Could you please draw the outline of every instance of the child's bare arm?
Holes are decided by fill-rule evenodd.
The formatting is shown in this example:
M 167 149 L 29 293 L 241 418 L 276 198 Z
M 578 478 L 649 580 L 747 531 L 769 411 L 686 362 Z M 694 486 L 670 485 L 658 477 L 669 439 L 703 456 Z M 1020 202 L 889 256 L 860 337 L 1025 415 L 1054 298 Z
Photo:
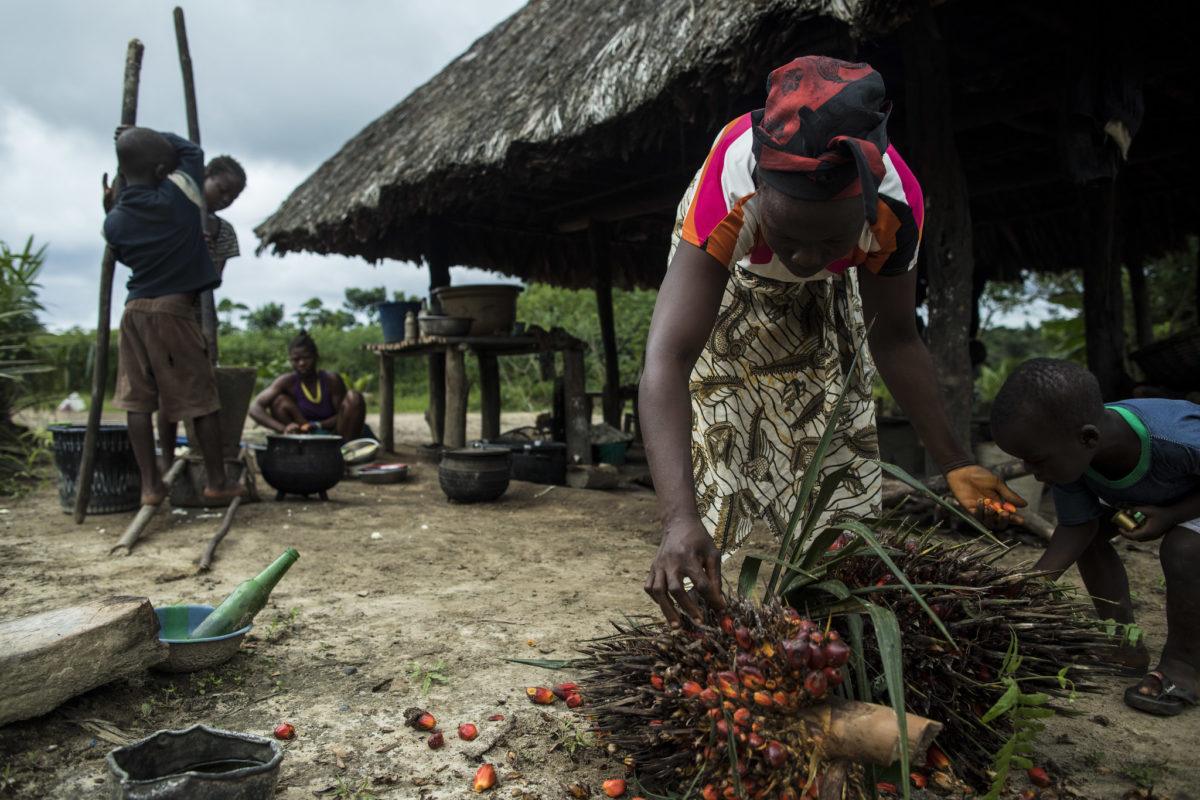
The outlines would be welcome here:
M 1058 577 L 1082 555 L 1097 534 L 1099 527 L 1099 519 L 1094 519 L 1081 525 L 1060 525 L 1056 527 L 1046 551 L 1034 566 L 1034 570 L 1049 572 L 1054 579 Z
M 204 152 L 200 146 L 186 139 L 172 133 L 162 132 L 162 134 L 168 141 L 174 149 L 179 159 L 177 170 L 187 173 L 195 180 L 198 186 L 203 187 L 204 183 Z

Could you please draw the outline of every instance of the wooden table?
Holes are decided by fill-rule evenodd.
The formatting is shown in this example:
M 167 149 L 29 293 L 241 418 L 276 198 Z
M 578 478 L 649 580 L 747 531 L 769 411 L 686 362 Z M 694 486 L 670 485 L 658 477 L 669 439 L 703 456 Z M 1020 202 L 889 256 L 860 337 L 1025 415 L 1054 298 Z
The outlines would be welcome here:
M 380 440 L 385 450 L 394 451 L 394 358 L 444 354 L 446 362 L 444 386 L 430 386 L 431 410 L 444 408 L 444 420 L 433 420 L 433 430 L 443 430 L 442 441 L 435 443 L 451 447 L 466 446 L 467 385 L 464 354 L 471 351 L 478 358 L 481 383 L 482 418 L 482 439 L 496 439 L 500 434 L 501 393 L 498 357 L 558 351 L 562 353 L 568 463 L 592 464 L 583 357 L 586 344 L 558 329 L 548 332 L 537 329 L 525 335 L 510 336 L 424 337 L 415 341 L 361 345 L 380 356 Z

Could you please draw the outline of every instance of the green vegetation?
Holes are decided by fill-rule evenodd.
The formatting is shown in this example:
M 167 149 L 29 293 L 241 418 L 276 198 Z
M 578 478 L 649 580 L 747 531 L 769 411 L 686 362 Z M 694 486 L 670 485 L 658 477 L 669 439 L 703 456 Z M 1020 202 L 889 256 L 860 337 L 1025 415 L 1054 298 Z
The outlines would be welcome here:
M 34 464 L 45 452 L 43 438 L 13 421 L 13 415 L 28 401 L 30 378 L 45 370 L 34 338 L 44 329 L 36 316 L 43 308 L 37 297 L 39 286 L 37 278 L 45 262 L 45 245 L 34 251 L 31 236 L 21 252 L 12 251 L 5 242 L 0 241 L 0 494 L 15 494 L 36 479 Z
M 444 659 L 439 659 L 433 667 L 423 667 L 415 662 L 410 663 L 410 671 L 409 676 L 412 681 L 420 683 L 422 695 L 426 695 L 433 681 L 437 681 L 447 685 L 451 680 L 440 671 L 445 667 Z

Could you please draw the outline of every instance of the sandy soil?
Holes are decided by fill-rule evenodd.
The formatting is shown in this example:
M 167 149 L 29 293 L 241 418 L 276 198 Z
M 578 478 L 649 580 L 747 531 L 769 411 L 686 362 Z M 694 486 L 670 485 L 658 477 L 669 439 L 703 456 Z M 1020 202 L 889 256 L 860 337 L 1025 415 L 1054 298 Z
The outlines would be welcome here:
M 265 736 L 280 722 L 294 723 L 298 736 L 287 742 L 277 797 L 293 800 L 316 797 L 457 798 L 472 796 L 471 779 L 480 762 L 493 763 L 501 777 L 497 797 L 568 798 L 568 784 L 585 783 L 598 798 L 603 779 L 623 776 L 624 767 L 591 742 L 583 719 L 560 704 L 531 706 L 523 687 L 559 683 L 577 676 L 509 662 L 514 658 L 571 658 L 575 642 L 602 634 L 620 615 L 654 611 L 640 587 L 658 539 L 653 493 L 631 481 L 639 466 L 628 467 L 620 489 L 599 492 L 515 482 L 498 502 L 478 505 L 449 504 L 438 487 L 435 466 L 414 463 L 410 481 L 376 487 L 347 479 L 332 490 L 328 503 L 291 497 L 243 506 L 209 573 L 195 574 L 193 564 L 221 520 L 209 510 L 162 511 L 127 558 L 108 554 L 133 514 L 94 516 L 78 527 L 60 509 L 53 479 L 30 496 L 0 504 L 0 619 L 43 611 L 107 595 L 145 596 L 156 604 L 215 603 L 289 546 L 302 556 L 279 585 L 236 657 L 214 670 L 183 675 L 147 672 L 76 697 L 45 716 L 0 727 L 0 798 L 108 798 L 111 787 L 104 757 L 110 749 L 154 732 L 198 723 Z M 1075 717 L 1053 719 L 1039 743 L 1038 759 L 1060 783 L 1039 797 L 1125 798 L 1187 796 L 1200 781 L 1195 749 L 1200 710 L 1165 720 L 1127 709 L 1119 695 L 1129 680 L 1111 679 L 1103 694 L 1078 697 Z M 1162 646 L 1164 594 L 1155 549 L 1139 545 L 1125 554 L 1151 648 Z M 435 715 L 447 741 L 436 751 L 403 722 L 403 711 L 419 705 Z M 416 414 L 398 421 L 399 440 L 425 441 L 424 422 Z M 481 738 L 468 744 L 454 733 L 463 721 L 478 724 Z M 505 416 L 503 430 L 532 423 L 530 415 Z M 1037 549 L 1021 545 L 1012 559 L 1032 561 Z M 1014 792 L 1031 788 L 1023 774 L 1011 781 Z

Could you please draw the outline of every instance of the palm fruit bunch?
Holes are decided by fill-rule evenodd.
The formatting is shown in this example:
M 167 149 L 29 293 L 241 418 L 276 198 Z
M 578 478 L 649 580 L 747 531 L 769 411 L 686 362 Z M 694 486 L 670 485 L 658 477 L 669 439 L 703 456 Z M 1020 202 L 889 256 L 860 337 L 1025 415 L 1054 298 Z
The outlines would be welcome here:
M 822 773 L 830 765 L 795 716 L 841 683 L 851 650 L 838 634 L 774 600 L 761 605 L 739 597 L 727 597 L 728 610 L 719 618 L 709 612 L 703 621 L 687 620 L 683 628 L 672 630 L 659 621 L 615 623 L 618 633 L 580 647 L 585 657 L 572 665 L 581 669 L 586 711 L 598 736 L 614 751 L 623 751 L 645 785 L 667 789 L 694 786 L 704 799 L 747 797 L 756 800 L 799 800 L 816 795 Z M 862 770 L 855 765 L 844 785 L 844 797 L 862 797 Z
M 987 769 L 1013 732 L 1011 718 L 1004 714 L 984 724 L 981 718 L 999 701 L 1009 685 L 1000 679 L 1004 674 L 1018 681 L 1022 692 L 1048 694 L 1044 707 L 1059 713 L 1070 713 L 1054 701 L 1073 692 L 1098 690 L 1088 677 L 1114 668 L 1101 656 L 1115 641 L 1089 614 L 1089 610 L 1039 573 L 1006 570 L 994 563 L 1008 549 L 1000 543 L 980 538 L 960 545 L 931 537 L 908 538 L 904 532 L 875 531 L 896 566 L 921 590 L 924 601 L 953 639 L 949 641 L 932 618 L 880 557 L 868 551 L 832 562 L 824 577 L 842 581 L 848 588 L 879 587 L 868 594 L 868 599 L 893 611 L 901 633 L 906 710 L 945 724 L 937 740 L 960 776 L 979 790 L 992 780 Z M 861 651 L 869 668 L 879 663 L 878 645 L 868 618 Z M 1015 671 L 1004 667 L 1014 637 L 1019 657 Z M 1066 668 L 1070 682 L 1060 682 L 1057 675 Z

